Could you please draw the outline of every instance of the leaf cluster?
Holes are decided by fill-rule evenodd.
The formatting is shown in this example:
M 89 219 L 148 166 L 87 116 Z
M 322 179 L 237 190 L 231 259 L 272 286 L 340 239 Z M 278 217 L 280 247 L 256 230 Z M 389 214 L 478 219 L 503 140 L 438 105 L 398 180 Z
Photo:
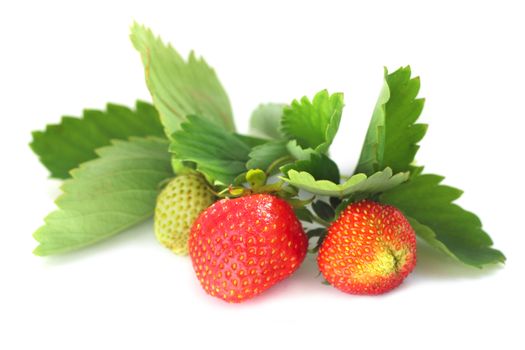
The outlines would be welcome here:
M 262 174 L 276 182 L 258 187 L 277 189 L 298 206 L 294 209 L 299 219 L 315 226 L 306 232 L 310 238 L 318 238 L 311 252 L 316 252 L 326 234 L 326 228 L 348 204 L 365 198 L 396 206 L 407 216 L 418 237 L 445 254 L 466 264 L 478 267 L 493 263 L 506 261 L 504 255 L 492 247 L 492 241 L 476 215 L 461 208 L 455 202 L 461 195 L 461 191 L 441 184 L 443 176 L 422 173 L 424 169 L 413 164 L 428 125 L 418 123 L 425 101 L 419 97 L 420 79 L 412 76 L 410 67 L 403 67 L 391 73 L 385 69 L 383 83 L 366 135 L 355 172 L 346 176 L 341 174 L 337 165 L 330 157 L 330 148 L 337 134 L 344 109 L 344 94 L 322 90 L 310 98 L 304 96 L 289 103 L 260 104 L 253 112 L 250 122 L 250 136 L 236 133 L 230 101 L 214 70 L 192 52 L 186 60 L 169 44 L 165 43 L 149 29 L 135 23 L 131 29 L 131 40 L 143 62 L 146 82 L 154 103 L 137 102 L 135 110 L 109 103 L 105 111 L 86 110 L 81 118 L 64 117 L 60 124 L 47 126 L 45 130 L 34 132 L 31 147 L 54 178 L 66 179 L 62 187 L 64 193 L 57 201 L 58 209 L 47 217 L 43 226 L 34 234 L 39 244 L 34 253 L 41 255 L 57 254 L 81 248 L 109 237 L 151 216 L 157 195 L 164 181 L 188 170 L 202 174 L 217 194 L 246 182 L 247 172 Z M 312 199 L 301 200 L 305 194 Z

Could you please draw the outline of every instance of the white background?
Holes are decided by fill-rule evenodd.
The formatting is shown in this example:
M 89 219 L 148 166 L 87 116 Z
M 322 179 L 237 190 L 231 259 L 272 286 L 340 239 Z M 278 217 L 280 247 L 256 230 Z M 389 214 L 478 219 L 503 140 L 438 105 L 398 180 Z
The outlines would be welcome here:
M 262 2 L 195 1 L 102 2 L 4 1 L 0 6 L 1 221 L 0 242 L 0 349 L 302 349 L 422 348 L 525 349 L 523 337 L 524 291 L 523 159 L 525 31 L 524 11 L 518 1 L 430 2 L 370 1 Z M 431 125 L 417 157 L 429 172 L 447 175 L 446 183 L 466 190 L 459 203 L 480 215 L 497 248 L 507 254 L 507 265 L 480 271 L 453 263 L 429 251 L 420 250 L 418 267 L 400 288 L 384 296 L 364 297 L 347 295 L 320 283 L 314 259 L 308 260 L 295 275 L 259 297 L 240 305 L 231 305 L 205 295 L 194 277 L 189 259 L 177 257 L 156 242 L 149 222 L 96 246 L 62 257 L 40 258 L 30 254 L 35 245 L 31 235 L 52 208 L 60 183 L 47 179 L 47 172 L 29 150 L 30 132 L 60 119 L 61 115 L 79 115 L 83 108 L 103 108 L 108 101 L 132 106 L 136 98 L 149 100 L 140 59 L 128 40 L 128 29 L 134 19 L 147 25 L 186 55 L 192 47 L 215 67 L 230 96 L 239 130 L 246 131 L 249 113 L 259 102 L 284 102 L 325 89 L 345 92 L 346 108 L 332 154 L 346 173 L 353 169 L 381 83 L 383 65 L 392 70 L 409 63 L 422 80 L 421 96 L 428 98 L 421 120 Z

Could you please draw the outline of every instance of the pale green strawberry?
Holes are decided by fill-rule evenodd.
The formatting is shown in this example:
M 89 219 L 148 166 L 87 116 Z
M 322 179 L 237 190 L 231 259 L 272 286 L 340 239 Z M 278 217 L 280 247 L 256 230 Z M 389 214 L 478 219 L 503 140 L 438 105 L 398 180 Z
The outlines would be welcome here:
M 205 180 L 195 175 L 179 175 L 170 181 L 158 196 L 156 205 L 154 223 L 155 235 L 160 242 L 175 253 L 179 255 L 188 255 L 188 238 L 192 224 L 201 212 L 208 207 L 214 202 L 215 197 L 209 190 L 206 184 Z

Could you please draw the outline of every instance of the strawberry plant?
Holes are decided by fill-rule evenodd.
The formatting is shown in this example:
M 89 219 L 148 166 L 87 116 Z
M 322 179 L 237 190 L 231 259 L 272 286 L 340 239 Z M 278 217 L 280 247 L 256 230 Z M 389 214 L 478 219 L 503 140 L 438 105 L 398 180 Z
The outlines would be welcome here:
M 308 253 L 317 254 L 319 269 L 328 283 L 345 292 L 355 294 L 381 294 L 398 286 L 415 267 L 417 259 L 416 239 L 442 252 L 442 257 L 475 267 L 506 262 L 503 253 L 494 248 L 478 217 L 454 203 L 462 194 L 460 190 L 442 184 L 443 176 L 424 173 L 423 167 L 415 164 L 415 157 L 428 126 L 417 122 L 425 102 L 418 96 L 420 82 L 407 66 L 390 73 L 385 69 L 383 86 L 375 107 L 354 174 L 342 175 L 337 164 L 329 156 L 330 147 L 338 131 L 344 108 L 344 94 L 322 90 L 311 98 L 303 97 L 286 104 L 261 104 L 252 113 L 249 134 L 237 133 L 229 99 L 214 70 L 192 52 L 186 60 L 172 47 L 141 25 L 133 24 L 130 38 L 143 62 L 146 82 L 154 104 L 138 101 L 134 109 L 111 104 L 104 111 L 86 110 L 81 118 L 64 117 L 60 123 L 35 132 L 30 146 L 53 177 L 64 180 L 56 211 L 49 214 L 34 236 L 38 243 L 34 253 L 41 256 L 67 253 L 102 241 L 154 216 L 154 231 L 158 241 L 178 255 L 190 254 L 197 279 L 207 293 L 229 302 L 241 302 L 258 295 L 296 271 Z

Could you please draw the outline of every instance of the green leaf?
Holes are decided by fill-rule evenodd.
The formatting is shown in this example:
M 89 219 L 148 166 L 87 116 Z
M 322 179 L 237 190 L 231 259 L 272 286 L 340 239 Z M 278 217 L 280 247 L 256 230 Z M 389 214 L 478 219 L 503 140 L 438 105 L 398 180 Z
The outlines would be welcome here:
M 294 208 L 294 210 L 295 214 L 300 221 L 304 221 L 310 223 L 314 222 L 313 221 L 313 218 L 311 212 L 305 207 L 301 207 L 297 208 Z
M 288 151 L 295 159 L 302 160 L 306 160 L 310 159 L 311 155 L 317 152 L 311 148 L 303 148 L 298 144 L 296 140 L 291 140 L 287 143 L 286 147 Z
M 319 237 L 326 235 L 326 230 L 328 230 L 324 227 L 319 227 L 321 228 L 315 228 L 307 231 L 306 233 L 308 238 Z
M 253 147 L 253 148 L 249 155 L 249 160 L 245 166 L 249 169 L 256 169 L 256 168 L 265 170 L 276 161 L 280 159 L 287 158 L 293 160 L 292 156 L 289 153 L 286 146 L 289 141 L 283 140 L 279 141 L 272 141 Z
M 330 197 L 329 200 L 331 206 L 335 209 L 341 204 L 342 200 L 340 198 L 336 197 Z
M 330 222 L 334 219 L 335 215 L 335 211 L 334 210 L 331 206 L 324 202 L 320 200 L 319 200 L 312 203 L 312 208 L 317 216 L 323 220 L 329 222 Z
M 269 139 L 282 139 L 283 136 L 280 130 L 281 121 L 283 113 L 284 104 L 267 103 L 269 104 L 260 104 L 253 112 L 250 121 L 250 133 L 254 135 Z
M 246 135 L 235 133 L 234 136 L 247 145 L 252 148 L 266 143 L 268 142 L 268 140 L 253 136 L 249 135 Z
M 303 148 L 311 148 L 322 153 L 326 153 L 334 138 L 337 132 L 342 114 L 342 110 L 344 105 L 342 93 L 337 93 L 330 95 L 325 89 L 315 95 L 311 103 L 307 97 L 303 97 L 300 101 L 294 100 L 291 105 L 284 108 L 282 122 L 282 130 L 287 137 L 297 140 L 297 143 Z
M 65 181 L 62 186 L 63 193 L 56 201 L 58 209 L 45 218 L 45 224 L 35 232 L 34 237 L 40 243 L 33 253 L 43 256 L 64 253 L 90 245 L 114 235 L 146 219 L 152 215 L 159 190 L 159 183 L 173 175 L 171 168 L 167 141 L 159 138 L 134 138 L 128 141 L 113 141 L 111 145 L 97 150 L 98 158 L 87 162 L 71 172 L 72 178 Z
M 194 162 L 197 166 L 197 170 L 204 174 L 210 183 L 228 185 L 234 182 L 235 178 L 247 170 L 245 165 L 248 160 L 251 149 L 245 142 L 235 134 L 220 128 L 215 124 L 204 118 L 199 116 L 188 116 L 186 121 L 181 125 L 181 129 L 173 134 L 170 151 L 174 153 L 176 158 L 180 160 Z
M 310 155 L 310 159 L 306 160 L 300 160 L 290 164 L 281 167 L 281 172 L 286 175 L 292 169 L 298 172 L 306 172 L 310 174 L 317 180 L 327 180 L 336 183 L 340 183 L 340 175 L 339 170 L 336 163 L 327 156 L 323 154 L 313 153 Z
M 378 162 L 380 150 L 384 149 L 384 136 L 385 114 L 385 106 L 390 97 L 390 90 L 388 85 L 385 80 L 377 102 L 375 106 L 362 149 L 356 170 L 359 173 L 372 174 L 379 166 Z M 385 69 L 385 75 L 387 74 L 386 67 Z
M 71 117 L 67 116 L 63 117 L 60 124 L 48 125 L 44 131 L 36 131 L 32 133 L 33 139 L 29 146 L 39 156 L 40 160 L 51 173 L 51 177 L 65 179 L 70 177 L 70 171 L 84 162 L 97 158 L 95 150 L 103 146 L 109 145 L 111 140 L 116 139 L 125 140 L 133 136 L 141 137 L 146 136 L 164 136 L 163 129 L 156 110 L 152 105 L 141 101 L 137 101 L 135 111 L 123 106 L 108 103 L 105 111 L 93 110 L 84 110 L 82 118 Z
M 431 246 L 439 250 L 453 258 L 457 260 L 457 258 L 442 242 L 438 240 L 435 233 L 431 228 L 420 223 L 415 219 L 407 216 L 407 218 L 411 226 L 419 237 L 425 241 Z
M 310 173 L 303 171 L 299 172 L 293 169 L 288 172 L 288 178 L 282 177 L 283 180 L 296 187 L 317 195 L 332 196 L 341 198 L 356 193 L 365 193 L 372 194 L 384 192 L 397 186 L 408 179 L 410 173 L 400 173 L 393 175 L 390 167 L 376 173 L 369 177 L 364 174 L 355 174 L 342 184 L 338 184 L 327 180 L 316 180 Z
M 164 44 L 162 40 L 154 35 L 151 30 L 134 22 L 131 31 L 131 39 L 135 48 L 140 52 L 145 69 L 145 75 L 147 84 L 168 136 L 179 129 L 180 123 L 186 119 L 187 115 L 196 114 L 217 124 L 217 127 L 232 131 L 235 129 L 229 100 L 215 72 L 202 58 L 197 58 L 192 51 L 187 61 L 170 45 Z
M 417 144 L 425 135 L 427 128 L 426 124 L 415 124 L 420 115 L 424 105 L 424 99 L 416 99 L 420 86 L 419 77 L 411 78 L 411 71 L 409 65 L 389 74 L 385 67 L 385 81 L 373 113 L 358 164 L 356 172 L 364 173 L 369 175 L 380 169 L 389 167 L 396 173 L 411 170 L 410 166 L 414 160 L 417 151 L 419 147 Z
M 476 215 L 461 208 L 453 202 L 461 196 L 462 190 L 440 184 L 444 178 L 437 175 L 426 174 L 418 176 L 390 191 L 382 194 L 380 198 L 381 202 L 395 206 L 403 212 L 415 224 L 414 228 L 419 235 L 432 245 L 443 251 L 451 253 L 459 260 L 467 264 L 478 267 L 491 263 L 504 262 L 506 257 L 498 250 L 491 248 L 493 243 L 489 235 L 483 231 L 481 222 Z

